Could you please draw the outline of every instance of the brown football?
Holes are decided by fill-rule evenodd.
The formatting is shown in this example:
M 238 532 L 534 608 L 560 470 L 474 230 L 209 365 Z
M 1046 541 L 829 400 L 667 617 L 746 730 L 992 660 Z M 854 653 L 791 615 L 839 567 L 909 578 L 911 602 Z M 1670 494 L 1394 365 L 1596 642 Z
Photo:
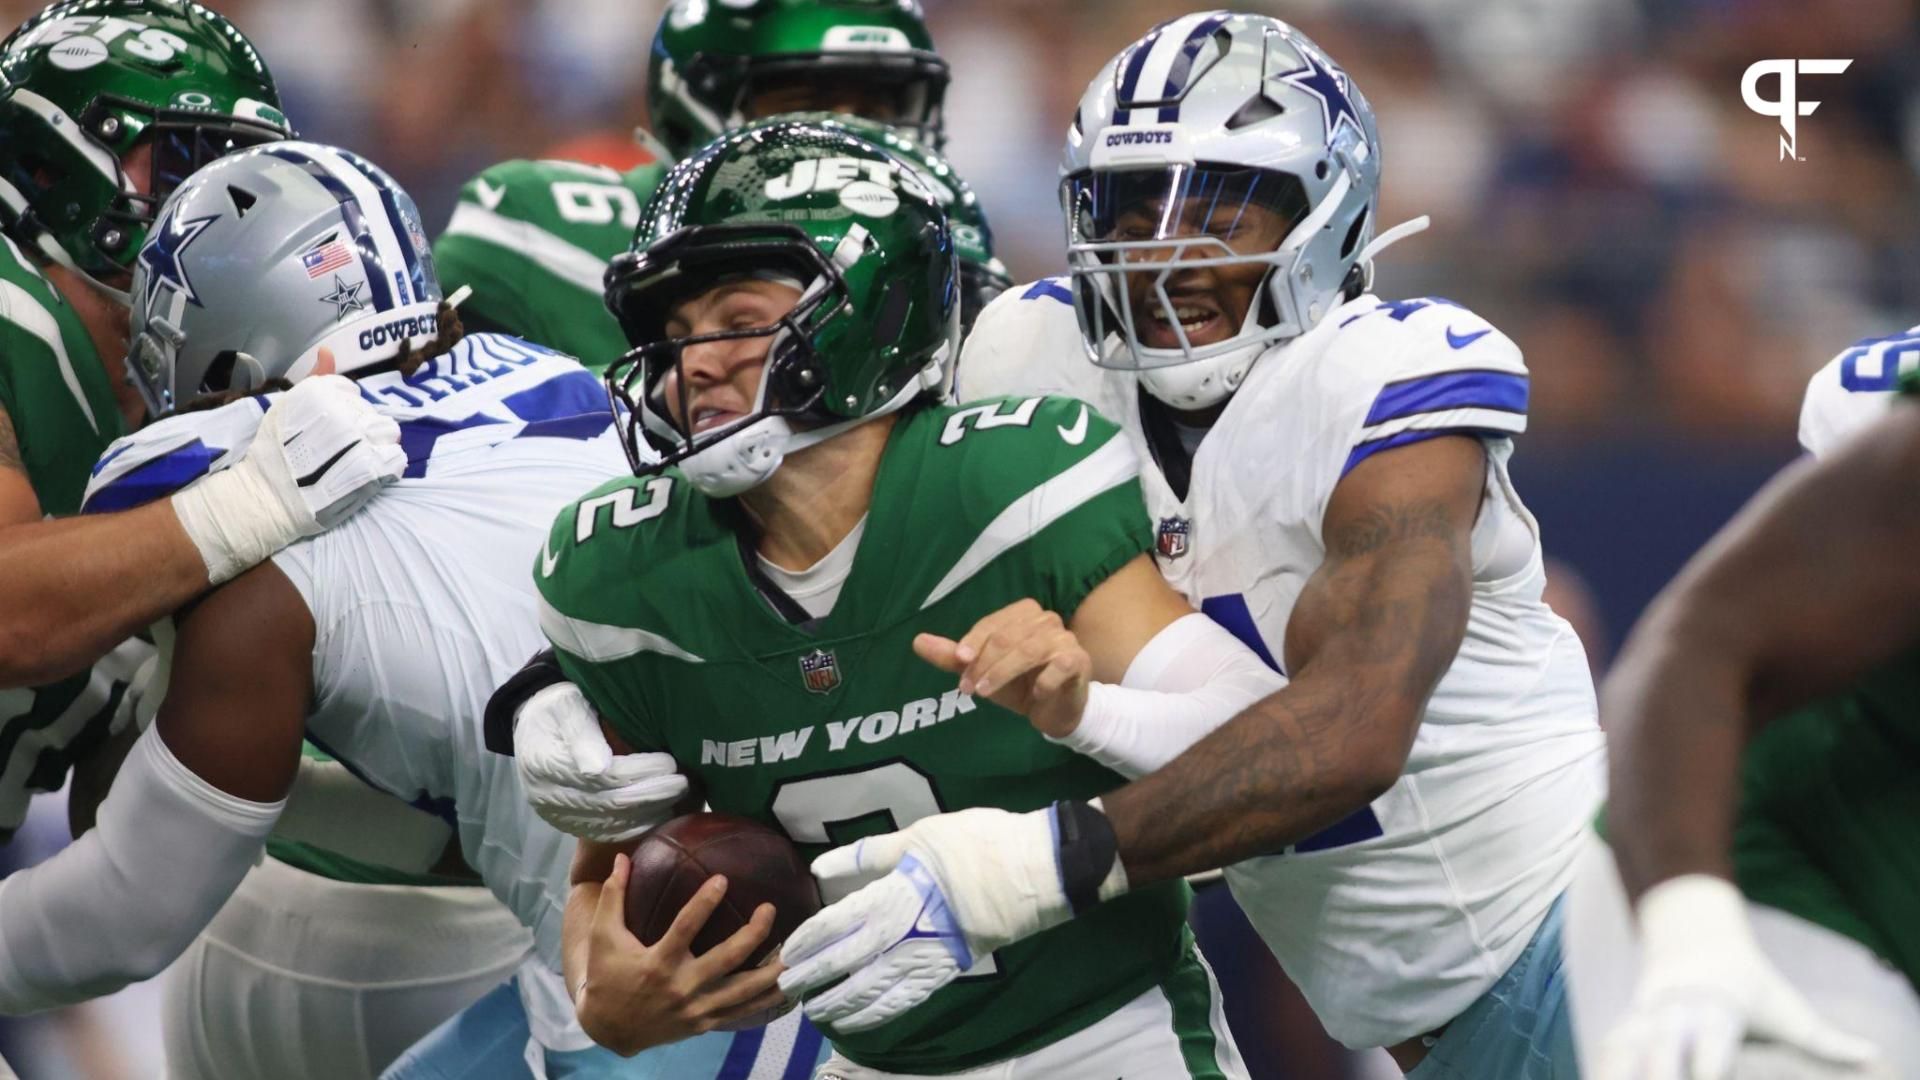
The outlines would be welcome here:
M 632 867 L 625 899 L 626 924 L 643 944 L 652 945 L 664 935 L 676 916 L 703 883 L 717 873 L 729 881 L 725 897 L 693 941 L 692 952 L 699 956 L 723 941 L 748 922 L 760 903 L 773 904 L 776 913 L 772 933 L 741 967 L 754 967 L 779 948 L 789 934 L 821 907 L 817 886 L 805 860 L 784 834 L 748 818 L 729 814 L 704 812 L 677 817 L 641 836 L 631 853 Z

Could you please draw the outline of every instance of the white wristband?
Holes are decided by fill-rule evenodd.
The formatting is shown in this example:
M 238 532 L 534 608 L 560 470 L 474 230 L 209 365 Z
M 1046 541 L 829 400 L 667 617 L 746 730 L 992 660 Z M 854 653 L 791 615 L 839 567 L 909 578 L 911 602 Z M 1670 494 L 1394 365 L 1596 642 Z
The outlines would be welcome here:
M 254 469 L 229 468 L 207 477 L 172 496 L 171 503 L 178 520 L 200 554 L 207 569 L 210 584 L 219 585 L 248 570 L 301 537 L 301 527 Z

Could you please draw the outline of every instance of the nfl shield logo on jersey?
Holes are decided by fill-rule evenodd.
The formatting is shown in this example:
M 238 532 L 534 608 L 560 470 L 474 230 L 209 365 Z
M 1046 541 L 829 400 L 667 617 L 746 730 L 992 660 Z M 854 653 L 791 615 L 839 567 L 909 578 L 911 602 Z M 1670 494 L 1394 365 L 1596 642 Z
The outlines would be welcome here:
M 841 681 L 836 659 L 832 651 L 816 649 L 799 657 L 799 664 L 804 685 L 811 692 L 823 694 L 834 690 Z
M 1176 559 L 1186 554 L 1189 548 L 1190 522 L 1187 518 L 1174 516 L 1161 519 L 1157 527 L 1156 549 L 1161 556 L 1168 559 Z

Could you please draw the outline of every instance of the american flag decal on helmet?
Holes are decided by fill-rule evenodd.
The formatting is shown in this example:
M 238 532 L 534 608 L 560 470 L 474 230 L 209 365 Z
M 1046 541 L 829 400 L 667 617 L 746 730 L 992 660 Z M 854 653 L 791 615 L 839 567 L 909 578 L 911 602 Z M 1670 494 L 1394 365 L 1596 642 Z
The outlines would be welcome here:
M 803 683 L 810 692 L 824 694 L 832 691 L 840 685 L 841 679 L 835 655 L 831 650 L 815 649 L 799 657 L 799 662 Z
M 1189 548 L 1191 527 L 1189 519 L 1175 516 L 1160 519 L 1157 529 L 1156 540 L 1156 550 L 1163 558 L 1176 559 L 1185 555 Z

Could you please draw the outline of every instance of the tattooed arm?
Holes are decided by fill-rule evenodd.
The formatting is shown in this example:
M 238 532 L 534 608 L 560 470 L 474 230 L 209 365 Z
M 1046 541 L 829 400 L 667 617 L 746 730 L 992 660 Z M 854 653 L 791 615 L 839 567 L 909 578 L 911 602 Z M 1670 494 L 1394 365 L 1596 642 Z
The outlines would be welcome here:
M 1485 481 L 1485 453 L 1476 439 L 1445 436 L 1372 456 L 1339 482 L 1323 524 L 1328 556 L 1301 593 L 1287 630 L 1286 653 L 1299 666 L 1290 685 L 1251 707 L 1161 769 L 1102 798 L 1131 886 L 1138 886 L 1274 852 L 1335 823 L 1384 793 L 1399 777 L 1429 694 L 1451 662 L 1464 635 L 1471 593 L 1470 536 Z
M 27 474 L 11 418 L 0 405 L 0 690 L 48 683 L 87 667 L 129 636 L 206 588 L 203 563 L 165 500 L 122 513 L 47 520 Z
M 42 516 L 40 506 L 27 474 L 21 452 L 10 416 L 4 406 L 0 406 L 0 529 L 18 523 L 36 521 Z

